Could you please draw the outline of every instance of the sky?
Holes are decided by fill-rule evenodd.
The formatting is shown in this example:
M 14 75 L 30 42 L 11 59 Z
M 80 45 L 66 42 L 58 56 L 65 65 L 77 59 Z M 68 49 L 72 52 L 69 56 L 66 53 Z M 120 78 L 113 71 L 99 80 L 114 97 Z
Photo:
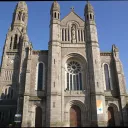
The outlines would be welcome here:
M 94 8 L 98 34 L 98 38 L 101 52 L 102 51 L 109 52 L 112 48 L 112 44 L 114 44 L 119 48 L 119 52 L 120 58 L 122 62 L 125 76 L 127 89 L 128 89 L 128 1 L 90 1 L 90 2 Z M 53 1 L 27 1 L 28 9 L 28 34 L 29 38 L 33 45 L 34 50 L 48 50 L 49 33 L 50 15 L 50 11 L 51 5 Z M 12 20 L 12 16 L 15 7 L 17 3 L 16 1 L 14 2 L 0 2 L 0 61 L 2 55 L 3 47 L 5 40 L 7 32 L 11 24 Z M 82 18 L 84 19 L 84 9 L 86 2 L 87 1 L 59 1 L 61 13 L 61 19 L 65 17 L 69 12 L 70 14 L 71 7 L 74 7 L 74 11 Z

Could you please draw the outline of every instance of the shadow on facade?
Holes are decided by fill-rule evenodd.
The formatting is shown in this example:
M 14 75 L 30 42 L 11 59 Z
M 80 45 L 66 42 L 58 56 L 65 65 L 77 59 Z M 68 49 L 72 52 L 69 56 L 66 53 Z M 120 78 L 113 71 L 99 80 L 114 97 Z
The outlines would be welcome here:
M 48 71 L 47 66 L 48 60 L 46 59 L 47 57 L 47 51 L 46 51 L 42 50 L 44 51 L 39 51 L 38 54 L 39 58 L 38 56 L 38 62 L 42 62 L 44 63 L 43 67 L 44 65 L 43 69 L 44 67 L 43 71 L 44 69 L 44 75 L 43 73 L 44 77 L 43 78 L 44 82 L 43 86 L 44 86 L 41 90 L 37 90 L 36 92 L 37 100 L 33 102 L 36 104 L 35 113 L 35 128 L 36 126 L 39 127 L 45 127 L 47 122 L 45 121 L 49 119 L 47 118 L 46 120 L 46 113 L 47 105 L 46 107 L 47 103 L 46 105 L 47 101 L 47 96 L 46 98 L 47 92 L 47 69 Z M 38 119 L 39 117 L 43 120 Z M 46 55 L 46 58 L 43 56 Z
M 25 58 L 22 63 L 21 59 L 22 57 L 21 58 L 22 52 L 22 45 L 21 47 L 23 40 L 22 41 L 20 37 L 20 42 L 17 46 L 17 49 L 11 49 L 9 50 L 5 53 L 3 53 L 11 56 L 15 58 L 12 59 L 14 60 L 13 65 L 13 70 L 11 84 L 9 84 L 10 88 L 14 89 L 13 90 L 13 97 L 12 99 L 8 99 L 9 96 L 12 95 L 9 91 L 10 90 L 5 90 L 1 95 L 2 100 L 0 102 L 0 112 L 2 112 L 2 118 L 1 118 L 2 120 L 0 124 L 0 126 L 9 126 L 10 123 L 14 125 L 15 124 L 14 121 L 14 117 L 16 113 L 22 114 L 23 102 L 23 98 L 25 82 L 26 75 L 25 77 L 26 72 L 26 68 L 25 68 L 27 63 L 26 62 L 28 58 L 28 53 L 27 53 Z M 7 113 L 11 112 L 10 113 L 12 114 L 10 114 L 11 118 L 6 118 L 8 117 Z M 9 85 L 5 85 L 6 88 Z M 23 72 L 20 72 L 20 68 L 21 70 Z M 18 98 L 20 99 L 18 103 Z M 22 70 L 21 68 L 22 65 Z M 19 105 L 20 103 L 20 107 Z

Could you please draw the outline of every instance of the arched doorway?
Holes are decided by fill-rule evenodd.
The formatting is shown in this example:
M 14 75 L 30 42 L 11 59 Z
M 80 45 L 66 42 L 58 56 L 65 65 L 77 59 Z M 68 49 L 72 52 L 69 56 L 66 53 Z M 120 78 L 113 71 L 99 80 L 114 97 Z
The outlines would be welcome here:
M 81 125 L 81 111 L 79 107 L 75 105 L 73 105 L 70 109 L 70 127 L 80 127 Z
M 108 126 L 115 126 L 114 111 L 113 107 L 108 107 Z
M 42 127 L 42 109 L 40 107 L 36 107 L 35 120 L 35 127 Z

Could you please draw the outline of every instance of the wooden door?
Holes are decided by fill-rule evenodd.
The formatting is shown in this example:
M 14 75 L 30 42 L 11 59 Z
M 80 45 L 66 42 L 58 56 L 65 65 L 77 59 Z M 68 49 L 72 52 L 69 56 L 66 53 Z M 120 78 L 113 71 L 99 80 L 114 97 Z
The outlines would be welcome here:
M 81 112 L 79 107 L 74 105 L 74 107 L 73 105 L 70 109 L 70 127 L 80 127 L 81 125 Z
M 42 109 L 40 107 L 36 107 L 36 111 L 35 115 L 36 113 L 35 118 L 35 127 L 42 127 Z
M 108 126 L 115 126 L 115 125 L 114 112 L 113 107 L 109 107 L 108 110 Z

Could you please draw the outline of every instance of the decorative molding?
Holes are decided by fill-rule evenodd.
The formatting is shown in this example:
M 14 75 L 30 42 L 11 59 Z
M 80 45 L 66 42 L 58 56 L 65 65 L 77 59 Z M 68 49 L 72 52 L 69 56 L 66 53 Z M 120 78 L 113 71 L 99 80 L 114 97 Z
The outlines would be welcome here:
M 105 101 L 118 101 L 120 99 L 116 98 L 109 96 L 105 96 Z
M 101 52 L 100 55 L 103 56 L 112 56 L 112 53 L 110 52 Z
M 48 55 L 48 50 L 35 50 L 31 52 L 33 53 L 31 54 L 36 55 L 41 54 Z

